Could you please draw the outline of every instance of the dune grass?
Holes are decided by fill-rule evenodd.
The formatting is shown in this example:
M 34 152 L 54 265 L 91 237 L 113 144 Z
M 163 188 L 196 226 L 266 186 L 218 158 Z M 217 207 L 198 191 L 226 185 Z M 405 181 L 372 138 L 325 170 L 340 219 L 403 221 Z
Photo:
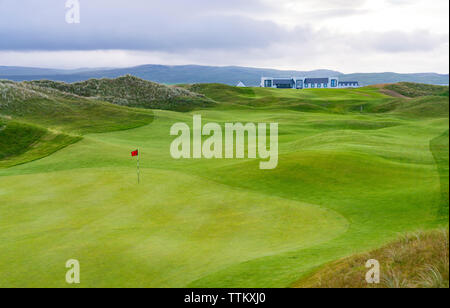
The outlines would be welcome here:
M 401 82 L 403 83 L 392 84 L 384 86 L 386 89 L 394 91 L 404 96 L 409 97 L 437 96 L 444 96 L 449 97 L 449 86 L 440 86 L 424 84 L 413 83 L 407 82 Z
M 154 111 L 154 121 L 148 125 L 128 130 L 89 134 L 81 141 L 38 161 L 0 170 L 0 286 L 46 286 L 65 287 L 65 261 L 74 258 L 81 260 L 82 287 L 288 287 L 329 262 L 380 247 L 398 238 L 399 233 L 448 226 L 448 210 L 436 211 L 442 204 L 442 179 L 449 165 L 440 155 L 449 149 L 442 139 L 434 139 L 448 130 L 448 114 L 444 112 L 449 100 L 429 101 L 441 110 L 423 116 L 404 114 L 397 108 L 375 113 L 376 106 L 398 102 L 398 98 L 389 97 L 372 88 L 341 90 L 314 90 L 298 91 L 249 88 L 244 90 L 218 85 L 197 85 L 190 89 L 201 92 L 218 103 L 217 107 L 191 112 Z M 280 155 L 278 168 L 270 171 L 259 170 L 259 160 L 173 160 L 168 150 L 173 139 L 169 134 L 170 126 L 179 121 L 191 124 L 193 114 L 201 114 L 204 122 L 278 122 L 280 129 L 279 143 Z M 130 157 L 130 150 L 141 149 L 141 184 L 137 186 L 136 161 Z
M 404 235 L 401 239 L 386 246 L 371 252 L 351 257 L 328 264 L 313 275 L 298 282 L 292 286 L 299 288 L 449 288 L 449 234 L 448 229 L 429 232 L 417 232 Z M 380 284 L 368 284 L 365 279 L 368 269 L 365 267 L 367 260 L 376 259 L 380 264 Z
M 30 82 L 30 84 L 51 89 L 56 89 L 63 92 L 70 93 L 84 97 L 97 98 L 117 105 L 142 108 L 153 109 L 173 110 L 182 112 L 207 107 L 214 106 L 215 102 L 203 96 L 178 87 L 171 87 L 142 79 L 129 75 L 113 79 L 104 78 L 102 79 L 91 79 L 86 81 L 74 83 L 68 83 L 49 81 L 36 81 Z

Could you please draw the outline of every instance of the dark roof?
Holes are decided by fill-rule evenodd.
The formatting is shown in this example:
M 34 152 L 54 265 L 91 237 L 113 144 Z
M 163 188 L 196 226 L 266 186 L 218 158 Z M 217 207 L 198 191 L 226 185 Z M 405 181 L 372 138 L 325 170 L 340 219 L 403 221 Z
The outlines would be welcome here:
M 275 85 L 292 85 L 294 82 L 294 80 L 290 78 L 285 78 L 287 79 L 274 79 L 273 82 Z
M 358 83 L 358 81 L 340 81 L 339 84 L 343 84 L 354 83 Z
M 305 80 L 305 84 L 318 84 L 327 83 L 329 82 L 329 78 L 306 78 Z

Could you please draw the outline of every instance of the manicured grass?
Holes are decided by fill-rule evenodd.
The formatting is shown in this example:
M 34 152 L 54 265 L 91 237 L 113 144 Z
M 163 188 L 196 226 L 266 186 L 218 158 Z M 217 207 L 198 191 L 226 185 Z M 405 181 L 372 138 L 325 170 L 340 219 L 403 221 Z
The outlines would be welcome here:
M 398 107 L 377 112 L 375 107 L 398 102 L 402 99 L 389 97 L 372 88 L 344 90 L 315 90 L 297 91 L 250 88 L 242 90 L 219 85 L 201 85 L 192 87 L 219 103 L 217 107 L 188 113 L 154 111 L 155 119 L 151 124 L 133 129 L 88 135 L 81 141 L 40 160 L 0 171 L 0 286 L 48 286 L 65 287 L 65 261 L 74 258 L 80 260 L 82 287 L 287 287 L 329 262 L 379 247 L 395 239 L 404 232 L 448 226 L 448 210 L 436 211 L 442 203 L 442 178 L 448 165 L 438 153 L 448 152 L 448 143 L 436 138 L 448 130 L 448 99 L 428 102 L 439 107 L 425 115 L 409 113 Z M 259 160 L 172 160 L 169 151 L 173 137 L 169 136 L 170 126 L 181 121 L 191 124 L 193 114 L 201 114 L 204 122 L 279 122 L 279 168 L 268 171 L 259 170 Z M 136 161 L 130 157 L 130 150 L 141 149 L 141 184 L 137 186 Z
M 439 215 L 448 221 L 449 205 L 449 131 L 448 131 L 441 135 L 430 141 L 430 148 L 436 161 L 437 168 L 440 176 L 441 192 L 441 201 L 439 204 L 438 211 Z

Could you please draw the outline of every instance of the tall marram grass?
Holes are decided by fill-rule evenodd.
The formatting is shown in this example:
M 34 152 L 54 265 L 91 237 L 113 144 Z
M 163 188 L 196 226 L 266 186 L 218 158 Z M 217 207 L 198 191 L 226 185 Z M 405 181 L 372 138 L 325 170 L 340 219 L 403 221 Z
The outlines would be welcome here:
M 445 229 L 428 232 L 416 232 L 403 235 L 396 242 L 372 252 L 347 258 L 327 265 L 311 276 L 304 279 L 294 285 L 295 287 L 338 288 L 449 288 L 449 229 Z M 365 280 L 366 269 L 364 264 L 370 259 L 375 259 L 379 261 L 381 266 L 381 279 L 380 284 L 368 284 Z

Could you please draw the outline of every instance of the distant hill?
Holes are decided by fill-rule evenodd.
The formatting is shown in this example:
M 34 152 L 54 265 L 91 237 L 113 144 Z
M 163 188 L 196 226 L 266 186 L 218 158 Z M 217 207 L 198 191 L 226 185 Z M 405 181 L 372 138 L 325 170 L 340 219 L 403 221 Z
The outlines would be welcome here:
M 363 85 L 369 85 L 391 83 L 408 82 L 413 83 L 417 83 L 437 85 L 449 85 L 449 74 L 424 73 L 406 74 L 402 74 L 387 72 L 385 73 L 359 73 L 343 75 L 341 78 L 344 81 L 348 81 L 355 80 L 359 81 Z
M 5 76 L 32 76 L 55 75 L 59 75 L 63 74 L 67 75 L 85 72 L 91 71 L 94 69 L 90 68 L 68 69 L 52 69 L 40 68 L 28 67 L 6 66 L 0 66 L 0 75 Z M 101 70 L 101 68 L 98 68 L 94 70 Z M 107 68 L 102 68 L 105 69 Z
M 58 70 L 16 67 L 0 67 L 0 79 L 6 79 L 15 81 L 48 80 L 67 82 L 71 83 L 83 81 L 93 78 L 115 78 L 129 74 L 146 80 L 170 85 L 177 84 L 212 83 L 220 83 L 234 86 L 240 81 L 249 86 L 259 86 L 261 77 L 266 76 L 280 77 L 291 76 L 325 77 L 334 76 L 339 77 L 344 81 L 358 80 L 362 85 L 370 85 L 383 83 L 412 82 L 430 84 L 449 85 L 449 75 L 430 73 L 408 74 L 386 73 L 368 73 L 346 74 L 330 70 L 296 71 L 240 67 L 235 66 L 223 67 L 190 65 L 178 66 L 150 65 L 143 65 L 129 68 L 107 69 L 91 69 L 87 68 L 76 70 Z

